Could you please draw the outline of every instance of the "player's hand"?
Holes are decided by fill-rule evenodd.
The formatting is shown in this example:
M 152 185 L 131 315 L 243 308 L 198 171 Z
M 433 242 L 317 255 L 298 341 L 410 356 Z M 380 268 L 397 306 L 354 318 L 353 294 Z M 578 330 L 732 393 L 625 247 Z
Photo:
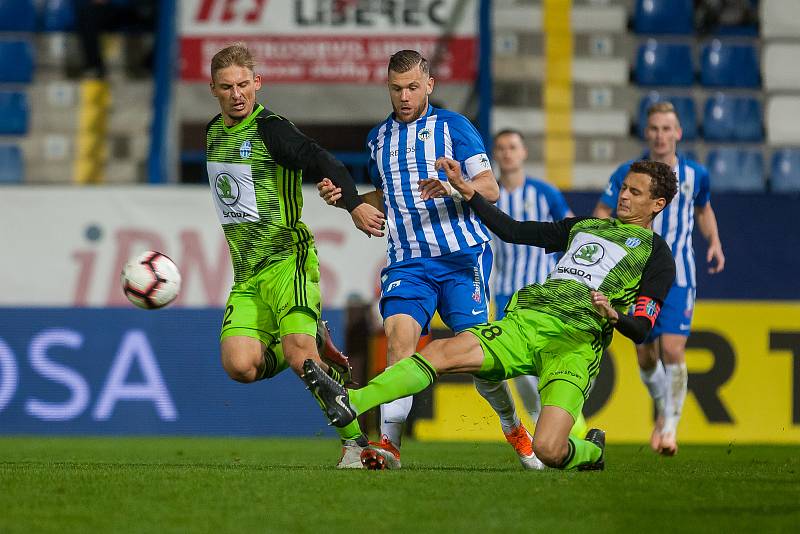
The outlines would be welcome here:
M 600 292 L 596 291 L 592 291 L 591 294 L 592 304 L 598 314 L 614 323 L 619 319 L 619 313 L 611 306 L 607 296 Z
M 460 163 L 450 158 L 445 157 L 441 157 L 436 160 L 435 165 L 435 169 L 444 171 L 448 179 L 449 185 L 461 194 L 465 200 L 470 200 L 475 192 L 471 184 L 465 181 L 461 172 L 461 167 Z
M 370 237 L 384 237 L 383 231 L 385 227 L 385 217 L 383 212 L 364 202 L 359 205 L 350 212 L 351 216 L 356 227 Z
M 342 197 L 341 188 L 335 186 L 329 178 L 322 178 L 324 179 L 317 184 L 319 195 L 328 205 L 335 206 L 337 201 Z
M 725 258 L 720 241 L 715 241 L 717 242 L 709 244 L 707 252 L 707 262 L 709 265 L 708 272 L 711 274 L 715 274 L 720 272 L 724 269 L 725 263 Z
M 449 183 L 436 178 L 430 178 L 426 179 L 419 180 L 419 188 L 422 200 L 428 200 L 434 198 L 441 198 L 450 196 L 452 189 Z

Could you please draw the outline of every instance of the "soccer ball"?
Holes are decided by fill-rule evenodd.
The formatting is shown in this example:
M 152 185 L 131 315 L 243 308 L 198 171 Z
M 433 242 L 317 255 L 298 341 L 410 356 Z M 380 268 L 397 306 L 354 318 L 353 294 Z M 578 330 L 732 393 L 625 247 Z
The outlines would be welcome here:
M 147 251 L 127 261 L 122 270 L 121 279 L 123 291 L 129 301 L 138 307 L 145 309 L 156 309 L 165 306 L 174 300 L 180 291 L 181 281 L 181 275 L 175 263 L 169 257 L 159 252 Z

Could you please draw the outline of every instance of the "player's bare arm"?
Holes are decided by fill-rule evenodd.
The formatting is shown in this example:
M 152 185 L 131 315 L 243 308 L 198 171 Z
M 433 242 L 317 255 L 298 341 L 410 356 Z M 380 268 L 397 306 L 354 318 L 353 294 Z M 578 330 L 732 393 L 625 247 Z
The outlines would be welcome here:
M 359 196 L 363 202 L 357 208 L 353 209 L 350 213 L 355 225 L 368 236 L 383 237 L 385 226 L 385 216 L 383 212 L 383 206 L 382 193 L 379 189 Z M 324 178 L 316 185 L 320 196 L 329 205 L 344 208 L 338 201 L 342 198 L 342 192 L 341 188 L 336 186 L 329 178 Z
M 709 265 L 708 270 L 709 274 L 715 274 L 720 272 L 724 269 L 725 263 L 725 258 L 718 230 L 716 217 L 710 202 L 704 206 L 695 209 L 695 218 L 698 228 L 705 239 L 707 243 L 707 249 L 706 260 Z
M 436 161 L 436 169 L 444 171 L 448 178 L 448 182 L 435 178 L 420 180 L 419 185 L 422 200 L 441 197 L 452 196 L 454 189 L 468 200 L 452 181 L 457 180 L 464 184 L 468 183 L 463 178 L 460 163 L 449 158 L 443 157 Z M 491 170 L 486 170 L 476 175 L 469 182 L 469 190 L 478 192 L 486 199 L 491 202 L 495 202 L 499 197 L 499 188 L 495 177 Z
M 344 208 L 339 201 L 342 195 L 341 189 L 333 184 L 328 178 L 325 178 L 316 185 L 320 196 L 328 205 Z M 368 204 L 383 212 L 384 207 L 382 190 L 376 188 L 376 190 L 361 194 L 359 196 L 363 202 Z

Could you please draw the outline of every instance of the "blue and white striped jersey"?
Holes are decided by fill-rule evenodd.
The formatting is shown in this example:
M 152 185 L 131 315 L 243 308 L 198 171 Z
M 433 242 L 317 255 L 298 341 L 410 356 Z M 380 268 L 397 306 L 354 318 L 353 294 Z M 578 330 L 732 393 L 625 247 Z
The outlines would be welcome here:
M 466 203 L 448 197 L 422 201 L 418 187 L 419 180 L 436 177 L 446 181 L 446 175 L 435 170 L 435 161 L 443 155 L 461 162 L 466 180 L 491 168 L 482 139 L 472 124 L 461 114 L 429 106 L 427 113 L 411 124 L 395 121 L 393 114 L 370 131 L 367 140 L 367 146 L 370 154 L 369 169 L 370 178 L 375 187 L 382 190 L 388 230 L 388 265 L 414 258 L 436 257 L 465 249 L 489 241 L 489 232 Z
M 673 169 L 678 179 L 678 192 L 672 202 L 653 220 L 653 230 L 664 238 L 670 247 L 676 263 L 676 271 L 675 286 L 696 288 L 695 262 L 692 239 L 692 232 L 694 225 L 694 209 L 705 206 L 710 200 L 709 172 L 700 164 L 679 154 L 677 166 Z M 615 210 L 618 196 L 623 181 L 634 159 L 620 166 L 611 176 L 608 186 L 600 198 L 601 202 Z
M 533 283 L 543 283 L 556 264 L 555 254 L 546 254 L 543 248 L 505 243 L 495 236 L 493 246 L 495 254 L 493 290 L 495 295 L 511 295 L 520 288 Z M 501 185 L 497 207 L 518 221 L 532 221 L 553 222 L 565 218 L 569 212 L 569 208 L 561 192 L 551 184 L 527 176 L 524 184 L 510 192 Z

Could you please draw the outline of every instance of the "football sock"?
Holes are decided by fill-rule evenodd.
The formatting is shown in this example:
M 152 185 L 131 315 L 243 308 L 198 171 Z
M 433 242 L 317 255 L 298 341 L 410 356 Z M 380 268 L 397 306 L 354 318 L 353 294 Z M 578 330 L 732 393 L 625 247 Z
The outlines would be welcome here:
M 685 363 L 679 364 L 667 364 L 665 367 L 667 382 L 667 387 L 665 409 L 665 421 L 662 433 L 675 433 L 680 419 L 685 398 L 687 393 L 688 377 L 687 367 Z
M 507 434 L 520 425 L 520 421 L 515 409 L 514 401 L 511 395 L 510 389 L 506 381 L 490 381 L 476 377 L 472 377 L 477 390 L 480 394 L 491 406 L 500 418 L 501 425 L 503 432 Z
M 581 465 L 593 463 L 600 459 L 602 451 L 598 446 L 591 442 L 571 436 L 568 437 L 568 454 L 560 468 L 566 470 L 573 469 Z
M 667 394 L 667 375 L 664 366 L 659 359 L 655 366 L 648 370 L 640 369 L 640 375 L 641 379 L 646 386 L 652 399 L 656 407 L 657 414 L 661 415 L 665 413 L 665 406 Z
M 368 440 L 361 430 L 357 419 L 355 419 L 349 424 L 343 428 L 334 427 L 341 438 L 342 442 L 349 441 L 353 441 L 363 447 L 368 446 Z
M 570 431 L 570 435 L 579 440 L 583 440 L 585 438 L 588 428 L 588 426 L 582 413 L 580 413 L 573 426 Z
M 540 397 L 538 391 L 538 387 L 539 377 L 528 375 L 521 375 L 513 379 L 513 383 L 523 402 L 525 409 L 533 423 L 537 423 L 541 408 Z
M 359 415 L 372 408 L 384 403 L 420 392 L 433 383 L 436 377 L 436 369 L 418 353 L 411 356 L 399 361 L 374 378 L 362 389 L 348 389 L 350 404 Z
M 404 426 L 412 407 L 413 396 L 408 396 L 385 403 L 380 406 L 380 417 L 381 415 L 380 427 L 381 435 L 387 437 L 395 446 L 399 447 L 401 443 Z

